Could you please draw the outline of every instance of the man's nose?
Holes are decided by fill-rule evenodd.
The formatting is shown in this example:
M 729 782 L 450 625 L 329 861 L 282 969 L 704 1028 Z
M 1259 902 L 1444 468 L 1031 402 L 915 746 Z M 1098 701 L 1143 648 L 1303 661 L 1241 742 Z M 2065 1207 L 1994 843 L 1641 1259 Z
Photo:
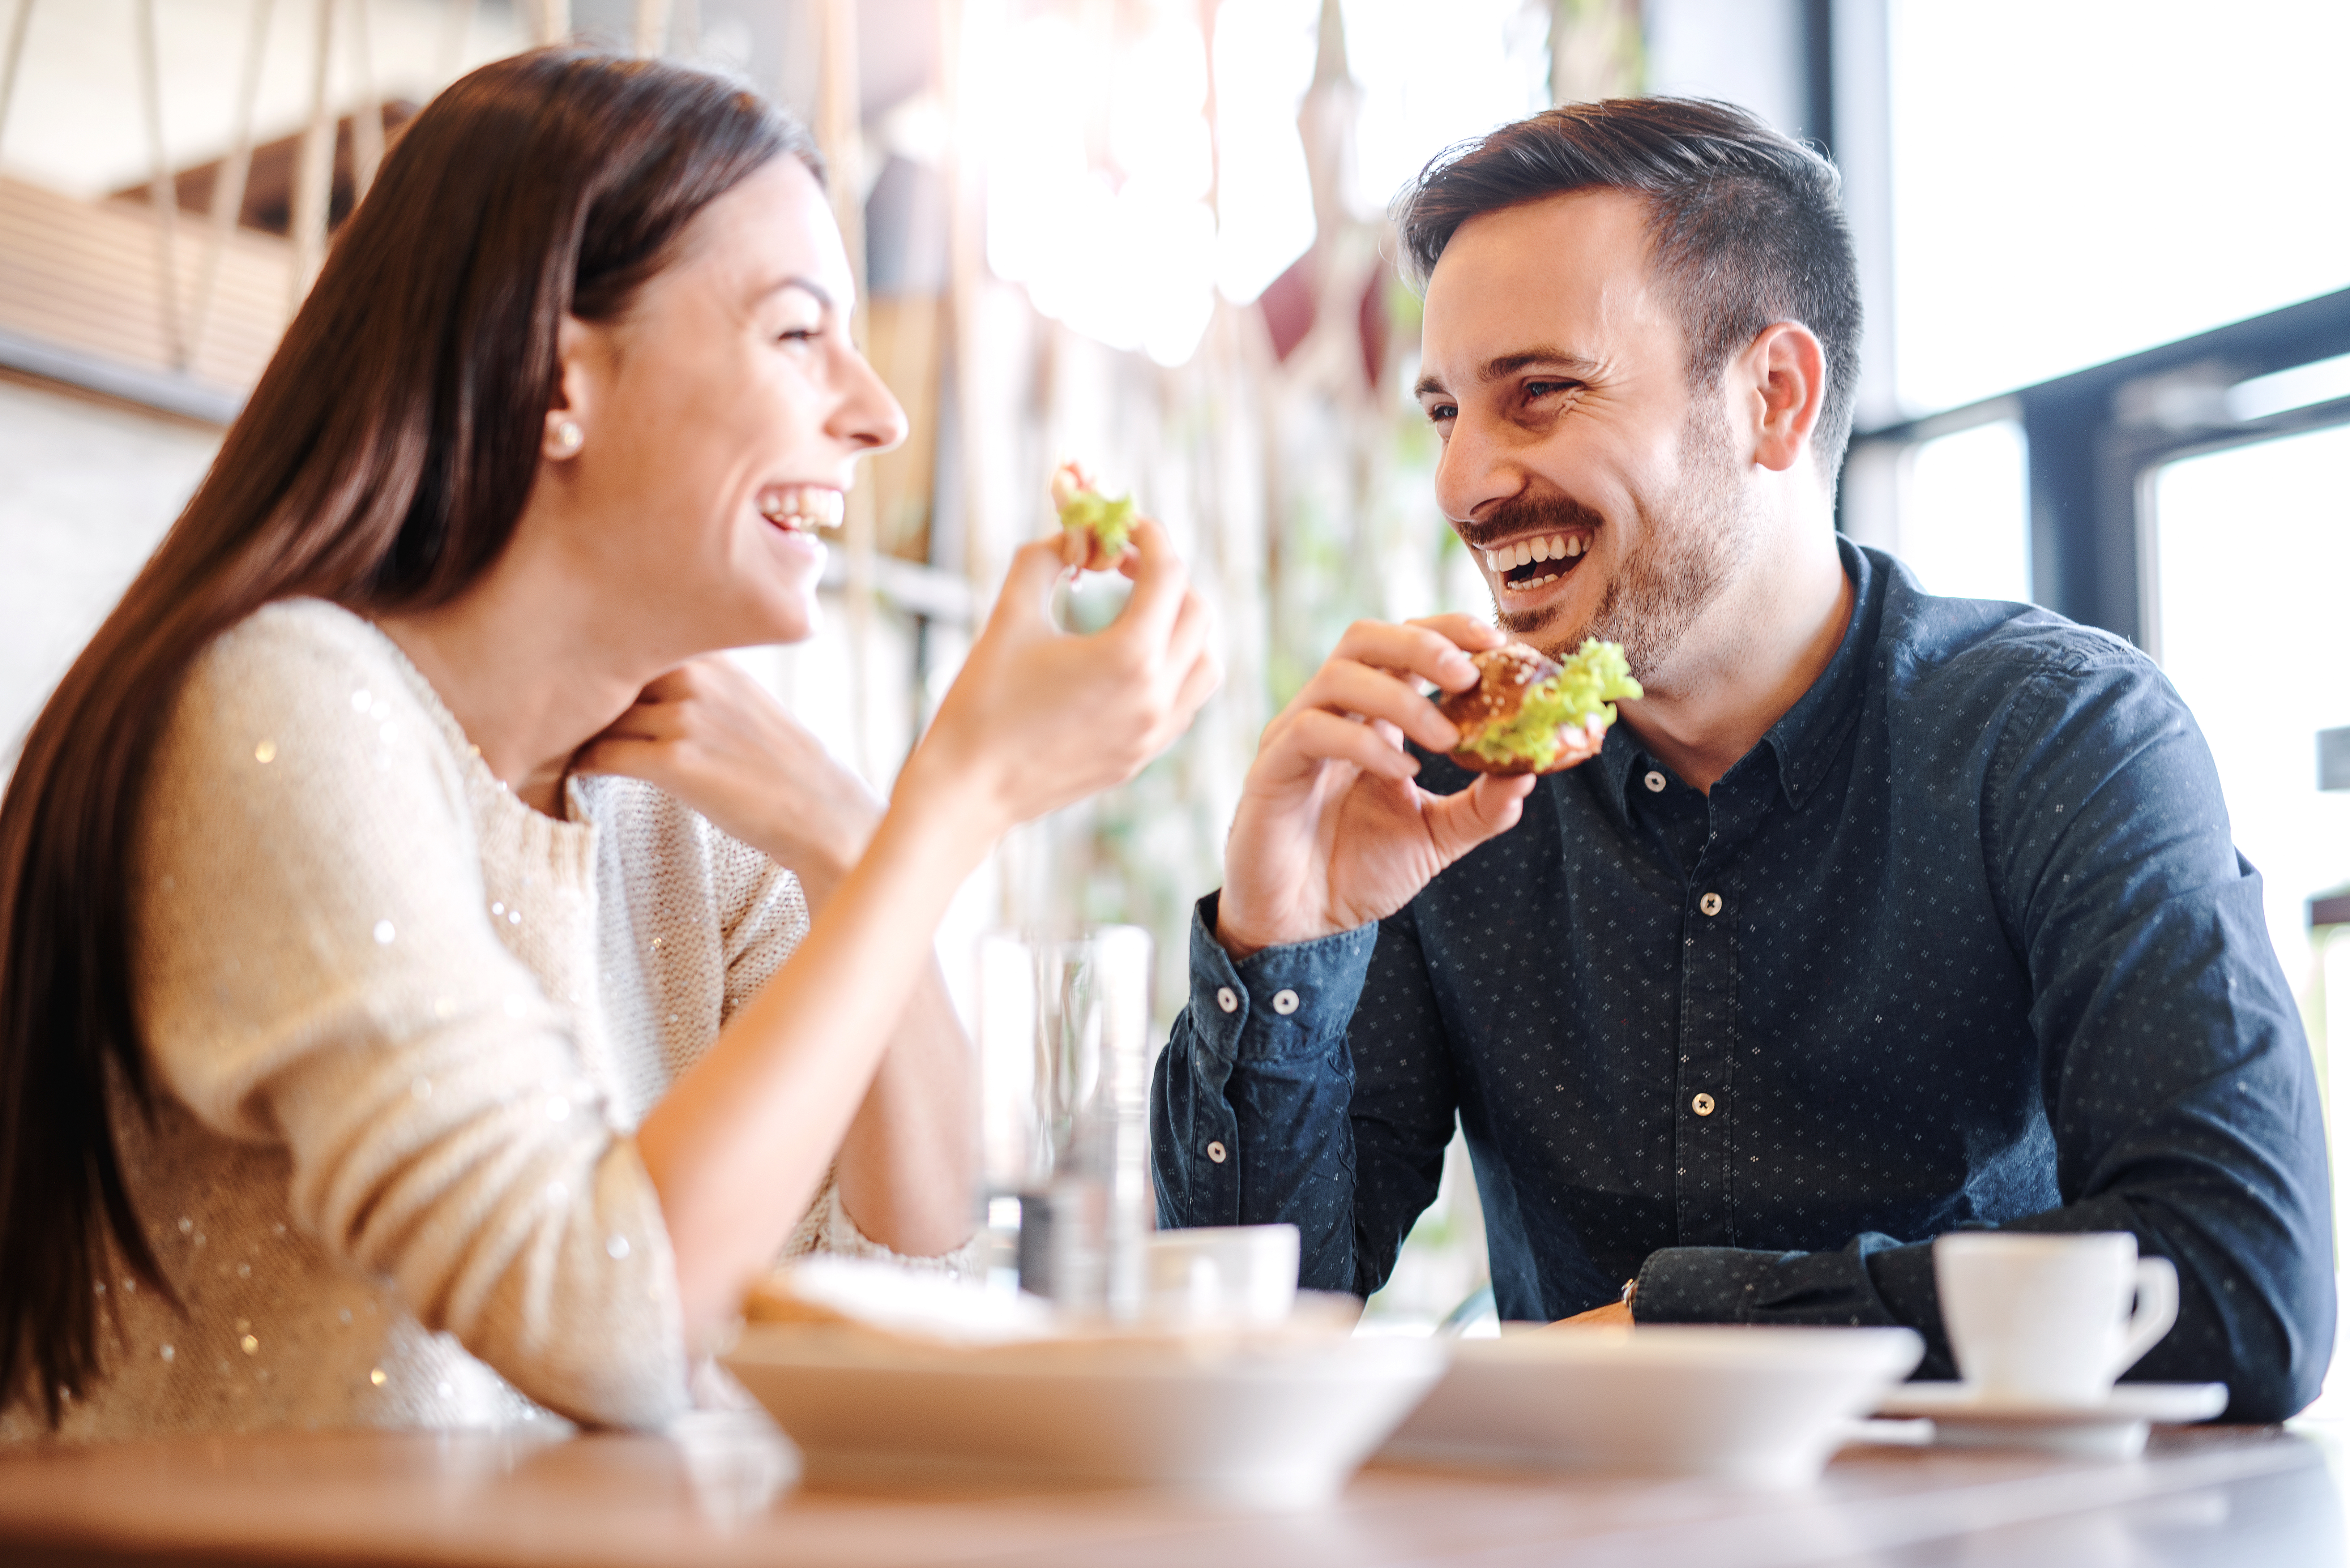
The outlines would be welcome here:
M 1482 508 L 1516 494 L 1524 488 L 1524 477 L 1507 448 L 1483 422 L 1465 414 L 1456 416 L 1453 429 L 1440 451 L 1435 478 L 1436 495 L 1444 516 L 1456 522 L 1473 519 Z

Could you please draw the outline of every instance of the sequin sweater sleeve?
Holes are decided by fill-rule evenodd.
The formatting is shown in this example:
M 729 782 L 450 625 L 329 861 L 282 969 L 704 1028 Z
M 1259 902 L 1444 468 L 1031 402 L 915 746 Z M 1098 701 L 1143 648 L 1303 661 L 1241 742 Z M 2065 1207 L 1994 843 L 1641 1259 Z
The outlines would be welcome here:
M 396 1284 L 404 1303 L 427 1328 L 446 1331 L 540 1404 L 591 1424 L 657 1425 L 687 1407 L 687 1365 L 672 1262 L 655 1193 L 630 1139 L 612 1130 L 567 1012 L 489 923 L 479 829 L 467 804 L 464 762 L 380 635 L 355 618 L 317 604 L 271 607 L 220 639 L 192 670 L 161 739 L 147 787 L 133 902 L 135 1002 L 158 1085 L 223 1137 L 284 1146 L 292 1191 L 273 1196 L 332 1253 Z M 593 952 L 593 836 L 579 826 L 515 817 L 513 832 L 543 831 L 554 884 L 532 909 L 541 944 Z

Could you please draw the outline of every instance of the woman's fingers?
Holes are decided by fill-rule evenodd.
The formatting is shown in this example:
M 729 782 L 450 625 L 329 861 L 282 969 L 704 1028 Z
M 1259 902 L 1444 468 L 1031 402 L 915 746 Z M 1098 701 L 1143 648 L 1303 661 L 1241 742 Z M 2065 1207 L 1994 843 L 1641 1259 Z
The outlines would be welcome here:
M 999 623 L 1033 631 L 1050 631 L 1050 599 L 1054 587 L 1069 566 L 1063 554 L 1066 532 L 1034 541 L 1014 551 L 1001 591 L 989 618 L 990 629 Z
M 1130 535 L 1132 592 L 1111 628 L 1125 628 L 1150 643 L 1163 640 L 1189 595 L 1188 573 L 1161 525 L 1148 517 L 1137 519 Z

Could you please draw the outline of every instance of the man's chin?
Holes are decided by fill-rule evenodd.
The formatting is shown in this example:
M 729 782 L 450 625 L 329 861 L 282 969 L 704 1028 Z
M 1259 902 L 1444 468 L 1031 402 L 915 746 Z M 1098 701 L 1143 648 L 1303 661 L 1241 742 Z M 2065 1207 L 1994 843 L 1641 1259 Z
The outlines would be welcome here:
M 1496 603 L 1496 626 L 1515 639 L 1530 645 L 1557 659 L 1581 645 L 1585 623 L 1565 603 L 1555 600 L 1523 609 L 1510 609 Z

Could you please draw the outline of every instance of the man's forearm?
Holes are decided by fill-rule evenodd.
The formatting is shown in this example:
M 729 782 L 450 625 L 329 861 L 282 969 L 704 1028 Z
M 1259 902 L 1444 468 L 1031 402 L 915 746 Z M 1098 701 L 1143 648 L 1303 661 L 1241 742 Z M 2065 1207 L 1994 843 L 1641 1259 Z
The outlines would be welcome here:
M 1375 928 L 1264 951 L 1238 965 L 1215 944 L 1207 915 L 1193 921 L 1192 997 L 1159 1062 L 1152 1094 L 1154 1170 L 1162 1227 L 1287 1222 L 1301 1229 L 1301 1283 L 1312 1289 L 1355 1290 L 1356 1285 L 1352 1085 L 1345 1038 L 1374 939 Z

